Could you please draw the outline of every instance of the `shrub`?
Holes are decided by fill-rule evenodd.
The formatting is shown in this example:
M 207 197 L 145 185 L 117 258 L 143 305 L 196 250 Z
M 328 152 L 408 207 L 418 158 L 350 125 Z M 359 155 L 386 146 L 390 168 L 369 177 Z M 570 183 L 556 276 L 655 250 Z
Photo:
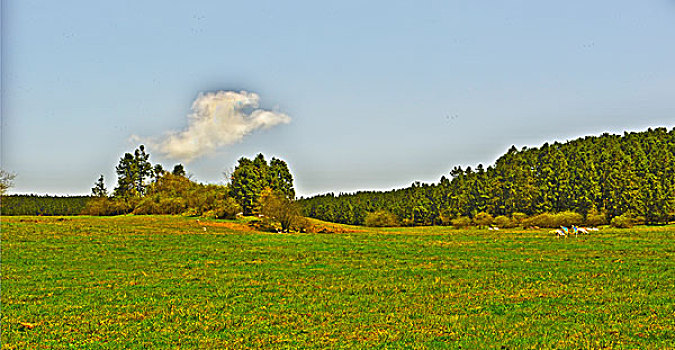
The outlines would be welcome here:
M 214 216 L 220 219 L 235 219 L 237 213 L 241 212 L 242 208 L 241 207 L 234 198 L 230 197 L 224 200 L 219 200 L 214 203 L 214 207 L 213 212 L 214 212 Z
M 131 208 L 129 204 L 123 200 L 119 199 L 111 199 L 104 197 L 95 197 L 88 201 L 82 213 L 84 215 L 103 216 L 122 215 L 131 212 Z
M 632 218 L 628 215 L 626 214 L 622 214 L 624 215 L 613 217 L 610 223 L 611 227 L 622 228 L 628 228 L 633 227 L 634 223 Z
M 200 216 L 200 213 L 194 208 L 190 207 L 184 212 L 180 214 L 183 216 L 193 217 L 196 216 Z
M 248 223 L 249 227 L 250 227 L 257 231 L 268 232 L 277 232 L 281 231 L 281 225 L 278 223 L 267 218 L 260 220 L 259 219 L 253 220 Z
M 133 215 L 148 215 L 159 214 L 161 210 L 159 203 L 159 196 L 155 195 L 153 196 L 148 196 L 140 200 L 140 201 L 133 211 Z
M 561 212 L 554 215 L 554 219 L 557 226 L 566 226 L 579 225 L 583 224 L 584 220 L 582 215 L 574 212 L 568 211 L 564 211 L 566 212 Z
M 460 216 L 456 218 L 451 220 L 452 226 L 456 228 L 464 228 L 468 227 L 471 223 L 471 219 L 467 217 Z
M 513 220 L 506 216 L 501 215 L 503 216 L 498 216 L 494 219 L 493 224 L 501 228 L 511 228 L 516 226 Z
M 598 226 L 607 224 L 605 215 L 604 215 L 600 213 L 594 208 L 593 208 L 587 213 L 586 217 L 585 224 L 589 226 Z
M 401 226 L 407 227 L 414 226 L 414 221 L 412 219 L 408 218 L 404 218 L 401 222 Z
M 187 206 L 185 199 L 177 197 L 162 198 L 159 194 L 156 194 L 151 196 L 147 196 L 141 199 L 134 209 L 133 212 L 134 215 L 175 215 L 183 213 L 186 210 Z
M 377 211 L 373 212 L 367 214 L 364 221 L 365 225 L 371 227 L 390 227 L 397 226 L 397 221 L 396 217 L 392 214 L 386 211 L 382 210 Z
M 492 224 L 494 220 L 493 216 L 491 214 L 484 212 L 480 212 L 474 217 L 473 222 L 480 227 L 483 226 L 488 226 Z
M 518 225 L 523 223 L 523 222 L 527 217 L 527 215 L 523 213 L 519 212 L 514 212 L 511 216 L 513 220 L 515 225 Z
M 647 218 L 644 216 L 637 216 L 632 218 L 632 220 L 635 225 L 643 225 L 647 223 Z M 649 222 L 652 223 L 658 223 L 656 222 Z
M 523 222 L 524 226 L 528 226 L 549 227 L 557 227 L 553 215 L 549 213 L 542 213 L 535 216 L 527 218 Z
M 291 228 L 296 231 L 305 233 L 311 231 L 312 225 L 305 217 L 299 216 L 293 224 Z
M 261 192 L 260 201 L 260 213 L 266 217 L 266 219 L 273 220 L 280 225 L 282 231 L 288 232 L 292 228 L 296 227 L 298 222 L 302 219 L 302 212 L 297 202 L 285 196 L 280 192 L 274 193 L 271 189 L 267 188 Z
M 185 199 L 177 197 L 171 197 L 169 198 L 161 198 L 158 203 L 159 207 L 159 214 L 166 214 L 175 215 L 179 214 L 183 212 L 187 209 L 187 204 Z
M 565 226 L 578 225 L 582 224 L 584 220 L 582 215 L 571 211 L 567 211 L 554 214 L 548 213 L 543 213 L 527 219 L 522 222 L 527 226 L 535 226 L 552 228 L 561 226 Z

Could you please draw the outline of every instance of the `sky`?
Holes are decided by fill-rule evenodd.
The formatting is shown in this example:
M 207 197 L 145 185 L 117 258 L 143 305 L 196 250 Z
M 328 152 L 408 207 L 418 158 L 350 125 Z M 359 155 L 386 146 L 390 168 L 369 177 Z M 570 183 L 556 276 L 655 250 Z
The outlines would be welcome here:
M 287 161 L 299 196 L 406 187 L 415 181 L 436 182 L 456 165 L 490 165 L 513 144 L 518 148 L 585 136 L 675 126 L 675 0 L 523 1 L 235 1 L 60 1 L 2 0 L 1 99 L 1 168 L 17 175 L 10 193 L 88 194 L 101 173 L 110 191 L 116 184 L 115 166 L 124 154 L 145 143 L 152 162 L 170 168 L 181 162 L 197 182 L 224 183 L 224 174 L 233 169 L 241 156 L 252 158 L 258 153 Z

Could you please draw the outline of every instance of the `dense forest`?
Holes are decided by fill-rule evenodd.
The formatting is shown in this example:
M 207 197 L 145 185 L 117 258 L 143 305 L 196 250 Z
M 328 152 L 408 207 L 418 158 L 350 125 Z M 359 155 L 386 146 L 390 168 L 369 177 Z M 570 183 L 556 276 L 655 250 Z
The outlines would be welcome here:
M 22 195 L 11 195 L 2 197 L 0 213 L 3 215 L 42 215 L 47 216 L 62 215 L 79 215 L 86 206 L 91 197 L 87 196 L 54 196 Z
M 494 219 L 522 221 L 522 218 L 559 213 L 574 214 L 583 219 L 592 218 L 593 224 L 608 223 L 617 218 L 631 220 L 637 223 L 660 224 L 675 218 L 675 128 L 669 132 L 665 127 L 645 131 L 613 135 L 606 133 L 598 137 L 590 136 L 563 143 L 544 144 L 540 147 L 516 149 L 514 145 L 492 165 L 486 168 L 481 163 L 474 168 L 454 167 L 449 173 L 449 178 L 444 176 L 436 184 L 413 183 L 411 187 L 384 192 L 367 191 L 348 194 L 324 194 L 299 201 L 307 216 L 333 222 L 360 225 L 372 220 L 405 225 L 444 225 L 470 221 L 492 224 Z

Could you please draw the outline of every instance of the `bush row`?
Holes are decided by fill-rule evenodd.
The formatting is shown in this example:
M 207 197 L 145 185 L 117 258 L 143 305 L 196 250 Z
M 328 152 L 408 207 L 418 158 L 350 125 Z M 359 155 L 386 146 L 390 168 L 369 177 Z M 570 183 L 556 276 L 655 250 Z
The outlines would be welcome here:
M 81 213 L 87 215 L 118 215 L 132 213 L 136 215 L 178 215 L 199 216 L 221 218 L 233 218 L 241 211 L 241 207 L 234 198 L 228 197 L 226 187 L 215 185 L 206 185 L 195 183 L 185 177 L 168 173 L 149 186 L 147 193 L 144 197 L 131 196 L 123 197 L 93 197 Z
M 585 217 L 581 214 L 569 211 L 557 213 L 544 213 L 529 217 L 522 213 L 515 213 L 510 216 L 501 216 L 493 217 L 491 214 L 482 212 L 477 214 L 472 218 L 464 216 L 461 216 L 448 220 L 447 224 L 457 228 L 465 228 L 470 226 L 485 227 L 513 228 L 516 227 L 530 227 L 553 228 L 563 226 L 569 227 L 573 225 L 580 226 L 598 226 L 608 224 L 604 215 L 592 211 Z M 374 212 L 368 213 L 365 219 L 365 225 L 373 227 L 390 227 L 399 225 L 396 216 L 384 210 L 379 210 Z M 644 219 L 639 217 L 635 218 L 625 214 L 613 218 L 609 223 L 612 227 L 626 228 L 631 227 L 635 224 L 644 223 Z

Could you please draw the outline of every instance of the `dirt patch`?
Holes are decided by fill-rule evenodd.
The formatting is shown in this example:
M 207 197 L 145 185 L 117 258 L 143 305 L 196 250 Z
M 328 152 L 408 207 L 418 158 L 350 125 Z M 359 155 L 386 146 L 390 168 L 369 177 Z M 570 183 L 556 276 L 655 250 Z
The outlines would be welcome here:
M 20 219 L 19 222 L 22 223 L 49 224 L 60 223 L 64 222 L 71 221 L 72 221 L 72 219 L 59 217 L 45 217 L 39 216 L 38 219 Z
M 344 228 L 344 227 L 328 225 L 313 225 L 307 229 L 308 233 L 356 233 L 363 232 L 365 231 Z

